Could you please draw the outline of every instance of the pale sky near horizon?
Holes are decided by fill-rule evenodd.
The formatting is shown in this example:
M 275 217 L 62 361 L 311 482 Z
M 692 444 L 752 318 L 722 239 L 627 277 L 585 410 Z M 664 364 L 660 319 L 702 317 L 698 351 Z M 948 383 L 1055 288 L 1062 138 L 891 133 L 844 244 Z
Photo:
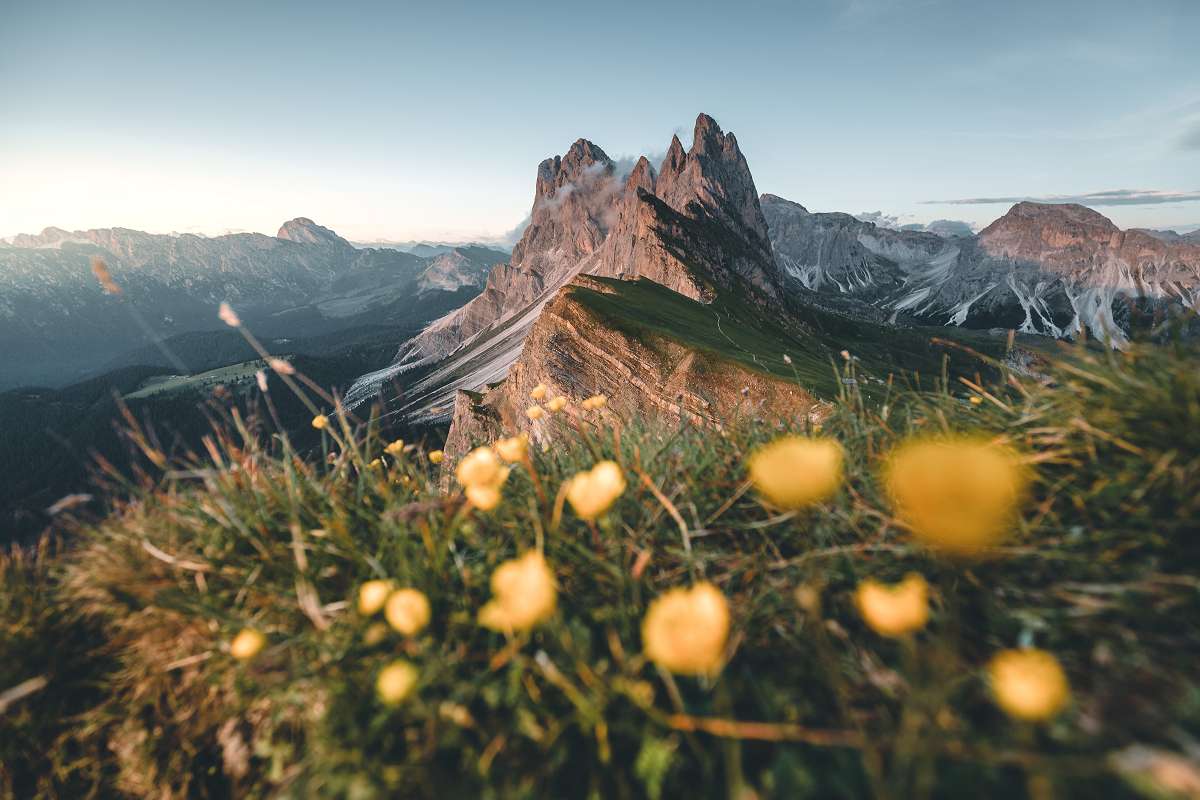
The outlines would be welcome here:
M 190 2 L 0 0 L 0 237 L 43 229 L 121 226 L 157 232 L 275 231 L 283 220 L 306 215 L 354 240 L 461 240 L 503 235 L 528 214 L 537 163 L 585 136 L 614 157 L 663 153 L 673 132 L 689 133 L 696 114 L 704 110 L 737 135 L 761 192 L 773 192 L 820 211 L 878 212 L 901 223 L 960 218 L 980 228 L 1021 198 L 1073 198 L 1093 206 L 1123 227 L 1200 227 L 1200 4 L 1197 0 L 965 2 L 961 0 L 811 0 L 570 3 L 506 2 Z

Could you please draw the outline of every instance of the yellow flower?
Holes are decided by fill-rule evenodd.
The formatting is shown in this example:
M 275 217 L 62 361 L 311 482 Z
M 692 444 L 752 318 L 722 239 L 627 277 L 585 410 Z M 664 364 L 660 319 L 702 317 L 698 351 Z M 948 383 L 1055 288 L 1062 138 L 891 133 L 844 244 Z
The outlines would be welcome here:
M 704 582 L 689 589 L 677 588 L 666 592 L 651 603 L 642 624 L 642 637 L 645 654 L 651 661 L 673 673 L 689 675 L 714 675 L 721 669 L 730 625 L 730 615 L 727 599 L 712 583 Z
M 553 413 L 562 411 L 567 404 L 567 397 L 559 395 L 546 402 L 545 407 L 548 411 Z
M 507 476 L 506 468 L 501 464 L 495 452 L 490 447 L 480 447 L 471 451 L 459 464 L 456 470 L 456 476 L 458 481 L 462 486 L 467 487 L 479 485 L 498 486 Z
M 465 488 L 465 496 L 472 507 L 482 511 L 490 511 L 496 508 L 501 501 L 502 495 L 498 486 L 476 485 Z
M 384 461 L 380 458 L 376 458 L 369 462 L 368 466 L 372 468 L 381 468 L 385 466 Z
M 998 705 L 1007 713 L 1016 718 L 1029 721 L 1045 721 L 1057 715 L 1067 704 L 1070 692 L 1066 676 L 1058 660 L 1051 653 L 1036 649 L 1002 651 L 993 658 L 987 668 L 991 691 Z
M 312 419 L 311 424 L 314 429 L 321 430 L 325 429 L 329 422 L 327 415 L 319 414 Z
M 751 480 L 761 495 L 774 505 L 787 509 L 798 509 L 819 503 L 831 497 L 838 489 L 842 481 L 843 453 L 841 446 L 834 439 L 786 436 L 759 448 L 748 458 L 748 470 Z
M 597 394 L 583 400 L 580 405 L 584 410 L 596 410 L 604 407 L 607 402 L 607 397 L 603 394 Z
M 441 450 L 435 450 L 428 453 L 428 460 L 433 464 L 440 464 L 444 459 L 444 452 Z
M 544 384 L 539 384 L 530 391 L 529 396 L 532 399 L 536 401 L 540 401 L 545 398 L 549 388 Z
M 412 636 L 419 632 L 428 625 L 431 615 L 430 604 L 425 594 L 418 590 L 410 588 L 404 588 L 391 593 L 387 599 L 384 613 L 387 621 L 392 628 L 401 634 Z
M 567 482 L 566 497 L 578 516 L 586 520 L 594 520 L 610 508 L 615 501 L 626 489 L 626 482 L 620 467 L 610 459 L 598 463 L 590 470 L 576 474 Z
M 236 659 L 244 661 L 252 659 L 259 654 L 266 644 L 264 635 L 256 630 L 248 628 L 240 631 L 231 642 L 230 653 Z
M 366 646 L 370 647 L 374 647 L 381 643 L 387 638 L 389 629 L 386 624 L 377 622 L 370 625 L 363 634 L 363 641 Z
M 500 440 L 495 443 L 494 448 L 501 458 L 506 461 L 515 463 L 524 461 L 527 456 L 529 439 L 527 434 L 523 433 L 520 435 Z
M 924 627 L 929 616 L 928 584 L 920 574 L 910 573 L 900 582 L 894 585 L 888 585 L 872 580 L 863 580 L 856 592 L 856 603 L 863 618 L 876 633 L 888 637 L 901 637 Z
M 378 579 L 368 581 L 360 586 L 358 596 L 358 612 L 364 616 L 372 616 L 382 609 L 393 589 L 392 581 Z
M 978 396 L 971 396 L 968 401 L 973 405 L 980 405 L 983 399 Z
M 526 413 L 527 417 L 531 420 L 538 420 L 543 416 L 544 412 L 540 406 L 535 405 L 527 408 Z
M 928 546 L 956 555 L 968 555 L 997 542 L 1012 529 L 1028 476 L 1014 451 L 979 439 L 958 438 L 954 439 L 918 439 L 899 445 L 887 459 L 884 469 L 885 484 L 899 518 L 911 528 L 916 538 Z
M 393 456 L 400 456 L 404 449 L 405 445 L 404 441 L 399 439 L 390 443 L 384 448 L 386 453 Z
M 381 702 L 389 706 L 394 706 L 399 704 L 409 697 L 414 689 L 419 678 L 419 673 L 416 667 L 406 660 L 396 660 L 384 667 L 379 673 L 376 683 L 376 693 Z
M 553 573 L 541 554 L 536 551 L 530 551 L 519 558 L 505 562 L 496 569 L 491 578 L 492 599 L 479 610 L 479 624 L 496 631 L 507 632 L 528 630 L 551 616 L 556 608 L 557 590 Z

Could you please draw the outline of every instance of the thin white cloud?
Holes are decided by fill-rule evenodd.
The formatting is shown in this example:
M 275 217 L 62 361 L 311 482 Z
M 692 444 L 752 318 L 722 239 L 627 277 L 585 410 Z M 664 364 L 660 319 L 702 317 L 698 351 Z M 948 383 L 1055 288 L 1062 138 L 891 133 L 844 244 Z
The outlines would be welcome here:
M 922 201 L 922 204 L 943 205 L 973 205 L 1006 204 L 1030 201 L 1044 203 L 1072 203 L 1090 206 L 1157 205 L 1200 201 L 1200 191 L 1179 192 L 1175 191 L 1143 190 L 1120 189 L 1073 195 L 973 197 L 969 198 L 934 200 Z

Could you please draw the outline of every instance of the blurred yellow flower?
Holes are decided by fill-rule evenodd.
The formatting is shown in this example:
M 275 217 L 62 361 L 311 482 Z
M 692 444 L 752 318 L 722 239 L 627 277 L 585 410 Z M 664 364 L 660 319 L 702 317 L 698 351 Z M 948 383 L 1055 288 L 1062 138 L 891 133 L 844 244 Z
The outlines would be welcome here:
M 428 625 L 431 615 L 430 604 L 425 594 L 418 590 L 410 588 L 402 588 L 388 595 L 384 612 L 386 620 L 393 629 L 402 634 L 412 636 L 419 632 Z
M 626 490 L 626 482 L 621 469 L 614 461 L 605 460 L 597 463 L 591 470 L 579 473 L 569 479 L 566 489 L 566 497 L 578 516 L 586 520 L 594 520 L 609 509 L 615 501 Z
M 567 404 L 567 397 L 559 395 L 546 402 L 545 408 L 552 413 L 562 411 Z
M 495 452 L 490 447 L 480 447 L 471 451 L 459 464 L 456 470 L 456 476 L 459 483 L 465 487 L 480 485 L 489 485 L 494 486 L 502 483 L 507 475 L 506 468 L 502 465 Z
M 404 449 L 406 443 L 402 440 L 398 439 L 390 443 L 384 448 L 386 453 L 393 456 L 400 456 Z
M 409 697 L 414 689 L 419 678 L 419 673 L 416 667 L 406 660 L 396 660 L 384 667 L 379 673 L 376 683 L 376 693 L 381 702 L 389 706 L 394 706 L 399 704 Z
M 388 626 L 380 622 L 370 624 L 363 635 L 363 641 L 366 646 L 373 647 L 381 643 L 387 638 L 389 630 Z
M 492 575 L 491 584 L 493 598 L 479 610 L 479 623 L 492 630 L 509 633 L 528 630 L 551 616 L 556 609 L 557 590 L 553 573 L 543 556 L 538 551 L 529 551 L 523 555 L 500 565 Z
M 359 613 L 365 616 L 372 616 L 382 609 L 393 589 L 393 585 L 391 581 L 380 579 L 366 581 L 359 588 L 357 605 Z
M 748 470 L 750 478 L 759 493 L 771 503 L 784 509 L 798 509 L 819 503 L 831 497 L 842 484 L 843 452 L 841 446 L 834 439 L 785 436 L 757 449 L 748 459 Z
M 981 397 L 972 395 L 969 399 L 969 402 L 973 405 L 979 405 L 983 402 Z
M 527 456 L 529 439 L 527 434 L 523 433 L 516 436 L 497 441 L 494 445 L 495 450 L 503 460 L 514 463 L 524 461 Z
M 228 302 L 221 302 L 219 307 L 218 316 L 220 320 L 230 327 L 240 327 L 241 323 L 240 319 Z
M 538 420 L 543 416 L 544 412 L 540 406 L 535 405 L 528 408 L 525 413 L 530 420 Z
M 661 667 L 673 673 L 689 675 L 715 675 L 721 668 L 730 626 L 730 614 L 727 599 L 712 583 L 702 582 L 689 589 L 678 588 L 667 591 L 651 603 L 642 624 L 643 647 L 647 657 Z
M 990 661 L 987 670 L 991 691 L 998 705 L 1007 713 L 1016 718 L 1029 721 L 1045 721 L 1057 715 L 1068 704 L 1070 692 L 1066 675 L 1057 659 L 1046 651 L 1035 649 L 1001 651 Z
M 91 258 L 91 270 L 106 294 L 113 295 L 122 295 L 122 288 L 115 282 L 104 260 L 98 257 Z
M 596 410 L 604 407 L 607 403 L 607 397 L 603 394 L 597 394 L 583 400 L 580 405 L 584 410 Z
M 510 473 L 509 467 L 503 465 L 494 450 L 488 447 L 480 447 L 472 451 L 460 462 L 456 471 L 456 476 L 460 484 L 464 487 L 466 496 L 471 505 L 483 511 L 489 511 L 496 507 L 501 499 L 500 489 Z
M 290 376 L 295 374 L 295 369 L 289 361 L 281 358 L 269 358 L 267 361 L 269 367 L 278 374 Z
M 257 630 L 247 628 L 240 631 L 230 643 L 230 653 L 236 659 L 245 661 L 252 659 L 259 654 L 266 644 L 265 636 Z
M 502 500 L 502 494 L 498 486 L 476 485 L 465 488 L 465 496 L 472 507 L 482 511 L 490 511 L 496 508 Z
M 328 426 L 329 420 L 327 416 L 322 414 L 318 414 L 312 419 L 311 423 L 312 427 L 318 430 L 323 430 Z
M 440 464 L 444 459 L 444 452 L 441 450 L 435 450 L 428 453 L 428 460 L 433 464 Z
M 545 398 L 549 388 L 544 384 L 539 384 L 530 391 L 529 396 L 532 399 L 536 401 L 540 401 Z
M 1013 525 L 1029 477 L 1013 450 L 980 439 L 955 438 L 951 439 L 917 439 L 899 445 L 886 460 L 884 467 L 885 485 L 899 518 L 911 528 L 916 538 L 928 546 L 954 555 L 968 555 L 997 542 L 1007 534 Z
M 910 573 L 899 583 L 892 585 L 884 584 L 874 580 L 864 580 L 858 587 L 856 593 L 856 604 L 866 623 L 878 634 L 888 637 L 900 637 L 918 630 L 925 626 L 929 616 L 928 585 L 924 577 L 916 573 Z

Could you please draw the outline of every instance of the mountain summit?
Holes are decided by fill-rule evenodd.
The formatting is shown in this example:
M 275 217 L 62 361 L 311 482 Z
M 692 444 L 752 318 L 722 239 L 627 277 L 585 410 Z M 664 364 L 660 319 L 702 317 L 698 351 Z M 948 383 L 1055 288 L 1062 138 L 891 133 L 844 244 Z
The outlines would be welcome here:
M 438 365 L 406 391 L 406 407 L 446 414 L 457 388 L 473 388 L 502 379 L 519 355 L 525 338 L 544 306 L 578 274 L 631 279 L 647 278 L 691 299 L 708 302 L 721 290 L 735 290 L 764 300 L 780 297 L 782 276 L 771 252 L 766 223 L 748 165 L 733 135 L 724 133 L 710 115 L 700 114 L 696 121 L 692 148 L 685 152 L 675 136 L 657 173 L 643 156 L 625 176 L 601 148 L 585 139 L 578 139 L 563 156 L 550 157 L 538 165 L 531 219 L 508 264 L 498 265 L 491 273 L 481 296 L 437 321 L 400 348 L 393 366 L 363 377 L 347 395 L 348 403 L 359 403 L 373 395 L 384 382 L 411 369 Z

